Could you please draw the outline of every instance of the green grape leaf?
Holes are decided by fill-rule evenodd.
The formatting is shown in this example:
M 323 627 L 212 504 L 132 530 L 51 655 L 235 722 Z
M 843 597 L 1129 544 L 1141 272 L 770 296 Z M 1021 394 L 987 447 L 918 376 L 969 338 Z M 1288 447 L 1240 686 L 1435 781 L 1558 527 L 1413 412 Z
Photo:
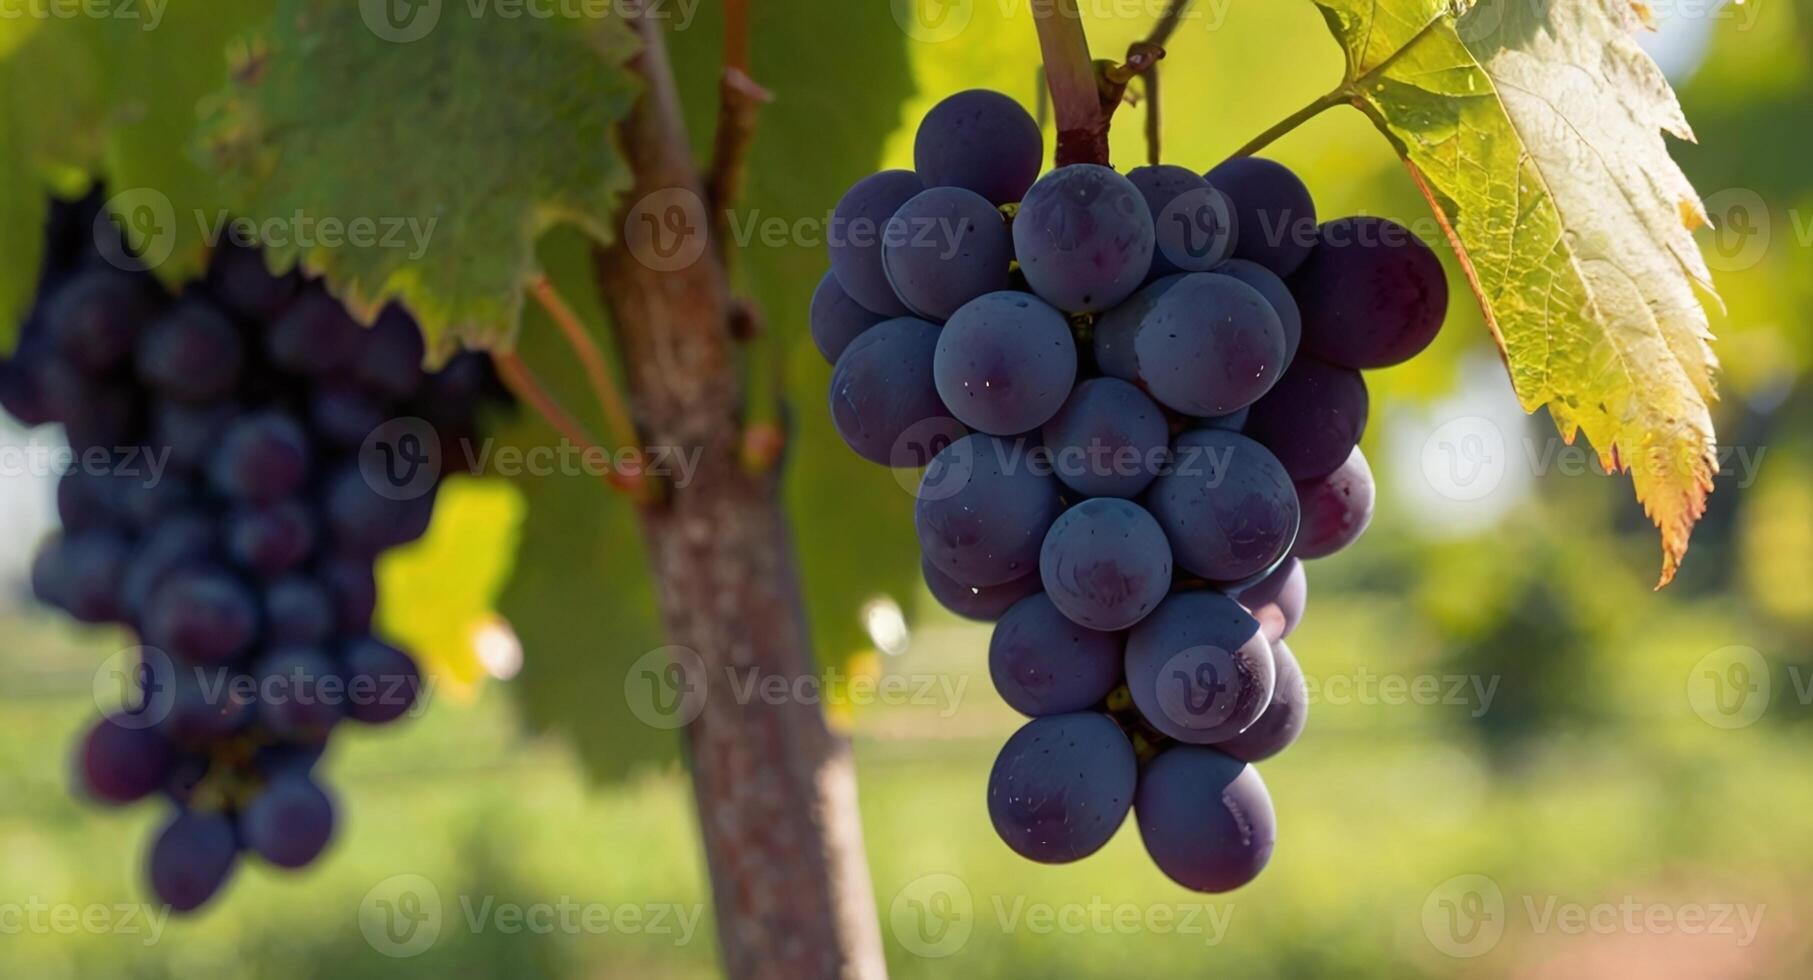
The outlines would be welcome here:
M 635 52 L 634 37 L 619 17 L 487 16 L 488 8 L 451 4 L 420 7 L 404 26 L 366 14 L 386 5 L 335 0 L 283 0 L 270 37 L 241 67 L 207 123 L 205 149 L 222 174 L 237 216 L 278 230 L 267 238 L 273 263 L 296 261 L 321 275 L 359 317 L 369 320 L 389 299 L 401 299 L 418 318 L 434 361 L 464 345 L 507 348 L 515 341 L 526 283 L 539 274 L 533 246 L 554 225 L 573 223 L 601 243 L 611 241 L 618 195 L 630 186 L 630 173 L 612 141 L 613 128 L 631 107 L 638 88 L 623 63 Z
M 1583 431 L 1609 470 L 1629 471 L 1640 502 L 1662 533 L 1662 585 L 1673 579 L 1718 467 L 1709 404 L 1715 399 L 1708 316 L 1698 294 L 1717 295 L 1691 232 L 1708 221 L 1701 201 L 1669 154 L 1662 134 L 1693 138 L 1668 81 L 1631 35 L 1639 15 L 1627 0 L 1314 0 L 1347 55 L 1346 95 L 1394 142 L 1446 231 L 1508 364 L 1518 396 L 1527 411 L 1547 406 L 1566 440 Z
M 228 53 L 233 42 L 268 16 L 271 0 L 248 0 L 233 4 L 118 7 L 105 17 L 43 18 L 20 17 L 0 19 L 0 167 L 9 188 L 0 216 L 0 350 L 12 347 L 19 319 L 37 285 L 45 195 L 79 195 L 93 179 L 104 180 L 113 196 L 109 204 L 132 245 L 143 253 L 161 278 L 174 286 L 199 274 L 208 246 L 206 217 L 223 207 L 215 180 L 189 152 L 202 99 L 228 81 Z
M 482 644 L 504 638 L 496 609 L 499 596 L 509 578 L 525 509 L 520 493 L 509 481 L 455 475 L 438 488 L 431 525 L 423 538 L 382 555 L 376 568 L 380 599 L 378 622 L 383 635 L 414 655 L 438 691 L 451 693 L 458 698 L 470 698 L 496 665 L 486 663 Z
M 0 351 L 10 350 L 16 343 L 21 321 L 28 311 L 35 291 L 44 245 L 42 227 L 47 212 L 44 194 L 13 191 L 0 195 Z M 16 151 L 17 144 L 0 135 L 0 185 L 9 188 L 30 188 L 37 180 L 29 159 Z M 0 90 L 0 134 L 19 131 L 16 89 Z

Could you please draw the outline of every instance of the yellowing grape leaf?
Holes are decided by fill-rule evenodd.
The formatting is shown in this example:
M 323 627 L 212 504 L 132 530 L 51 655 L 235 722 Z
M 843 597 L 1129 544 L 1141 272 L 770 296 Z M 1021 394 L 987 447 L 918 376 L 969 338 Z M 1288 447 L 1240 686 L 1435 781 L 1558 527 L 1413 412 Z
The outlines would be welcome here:
M 563 11 L 549 16 L 497 16 L 486 6 L 438 4 L 417 7 L 406 26 L 368 15 L 384 6 L 343 0 L 284 0 L 266 40 L 236 72 L 236 82 L 210 118 L 206 149 L 226 181 L 235 214 L 263 228 L 273 262 L 300 260 L 365 320 L 391 298 L 401 298 L 419 320 L 434 361 L 460 346 L 509 347 L 522 313 L 524 285 L 537 274 L 534 241 L 556 224 L 574 223 L 599 243 L 612 241 L 617 199 L 632 181 L 611 134 L 632 105 L 638 87 L 624 64 L 637 44 L 622 18 Z
M 498 629 L 497 603 L 510 577 L 525 510 L 523 496 L 509 481 L 455 475 L 439 489 L 430 529 L 421 539 L 383 555 L 377 567 L 380 600 L 379 625 L 384 636 L 414 654 L 437 689 L 463 699 L 471 697 L 493 666 L 482 660 L 480 645 L 488 631 Z
M 1662 585 L 1673 579 L 1718 467 L 1709 404 L 1715 397 L 1707 315 L 1696 289 L 1711 295 L 1710 274 L 1690 233 L 1708 220 L 1699 198 L 1669 155 L 1662 133 L 1690 140 L 1693 135 L 1665 78 L 1632 37 L 1640 16 L 1629 0 L 1315 0 L 1348 58 L 1343 96 L 1369 115 L 1397 146 L 1446 231 L 1498 340 L 1525 410 L 1547 406 L 1566 440 L 1583 431 L 1609 470 L 1629 470 L 1639 499 L 1662 533 Z

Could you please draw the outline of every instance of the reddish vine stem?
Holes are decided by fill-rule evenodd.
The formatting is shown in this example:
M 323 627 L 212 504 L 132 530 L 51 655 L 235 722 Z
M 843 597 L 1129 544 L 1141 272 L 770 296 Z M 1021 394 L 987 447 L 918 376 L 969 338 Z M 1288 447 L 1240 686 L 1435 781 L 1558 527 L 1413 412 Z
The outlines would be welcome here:
M 724 58 L 719 87 L 720 100 L 715 132 L 712 167 L 706 179 L 706 195 L 709 202 L 719 254 L 728 261 L 729 255 L 727 213 L 740 194 L 746 174 L 748 153 L 754 139 L 757 115 L 761 105 L 772 100 L 772 94 L 755 82 L 751 72 L 751 31 L 749 5 L 752 0 L 726 0 Z
M 617 447 L 634 453 L 638 461 L 642 455 L 641 442 L 627 401 L 610 369 L 602 349 L 551 281 L 544 274 L 532 284 L 532 294 L 557 327 L 582 366 L 604 419 L 608 437 Z
M 1146 99 L 1145 114 L 1145 135 L 1148 152 L 1148 163 L 1153 166 L 1162 164 L 1161 139 L 1162 117 L 1160 100 L 1159 75 L 1156 65 L 1143 72 Z
M 1051 95 L 1058 131 L 1055 162 L 1060 166 L 1076 163 L 1109 164 L 1108 118 L 1103 106 L 1102 94 L 1076 0 L 1029 0 L 1039 37 L 1047 85 Z
M 588 452 L 602 453 L 606 452 L 582 424 L 563 408 L 560 403 L 516 353 L 493 351 L 492 359 L 504 384 L 518 400 L 528 405 L 566 439 Z M 614 467 L 605 481 L 607 486 L 623 491 L 641 501 L 648 495 L 648 479 L 638 464 L 632 468 L 619 469 Z

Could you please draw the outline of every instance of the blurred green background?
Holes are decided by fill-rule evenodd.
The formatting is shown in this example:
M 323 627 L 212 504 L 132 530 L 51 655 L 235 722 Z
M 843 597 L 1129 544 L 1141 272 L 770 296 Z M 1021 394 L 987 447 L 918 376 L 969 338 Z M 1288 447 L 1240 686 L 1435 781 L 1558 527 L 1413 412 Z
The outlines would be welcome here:
M 783 378 L 802 442 L 789 474 L 824 663 L 846 676 L 902 678 L 905 703 L 833 705 L 855 740 L 865 837 L 894 976 L 1790 977 L 1811 975 L 1813 768 L 1802 762 L 1813 687 L 1813 400 L 1804 383 L 1813 355 L 1813 168 L 1813 1 L 1752 0 L 1744 5 L 1658 4 L 1653 50 L 1677 85 L 1701 144 L 1674 148 L 1724 231 L 1702 233 L 1728 312 L 1713 317 L 1725 370 L 1716 420 L 1730 455 L 1679 582 L 1656 594 L 1657 542 L 1624 480 L 1594 475 L 1586 452 L 1561 446 L 1546 418 L 1524 419 L 1460 279 L 1447 332 L 1417 363 L 1370 376 L 1375 418 L 1364 444 L 1381 486 L 1379 517 L 1358 547 L 1313 566 L 1310 613 L 1291 643 L 1312 685 L 1311 728 L 1293 750 L 1261 767 L 1279 811 L 1280 845 L 1265 876 L 1234 896 L 1193 896 L 1155 871 L 1130 827 L 1084 863 L 1050 869 L 1018 860 L 991 833 L 982 790 L 993 754 L 1018 720 L 992 693 L 984 664 L 988 630 L 942 615 L 900 568 L 884 590 L 851 570 L 910 545 L 910 526 L 878 526 L 851 498 L 885 494 L 899 523 L 911 502 L 887 474 L 857 474 L 824 438 L 823 369 L 802 328 L 815 250 L 750 248 L 743 275 L 768 305 L 772 373 Z M 431 652 L 441 696 L 408 727 L 338 738 L 328 764 L 347 816 L 329 857 L 299 876 L 251 867 L 198 919 L 125 925 L 115 907 L 146 901 L 138 867 L 156 807 L 102 813 L 69 798 L 67 748 L 94 710 L 95 667 L 128 638 L 69 626 L 32 608 L 23 576 L 35 540 L 55 519 L 48 482 L 0 480 L 12 531 L 0 548 L 5 604 L 0 672 L 0 975 L 12 977 L 691 977 L 717 974 L 712 917 L 685 773 L 623 740 L 672 741 L 626 720 L 621 665 L 652 646 L 608 610 L 564 623 L 475 621 L 421 602 L 447 587 L 435 556 L 498 553 L 526 500 L 532 541 L 539 494 L 474 484 L 454 491 L 433 539 L 386 571 L 387 621 L 409 636 L 451 634 Z M 934 29 L 916 4 L 867 2 L 861 14 L 826 5 L 817 17 L 758 21 L 757 77 L 775 80 L 749 196 L 783 218 L 821 218 L 847 183 L 876 166 L 909 164 L 912 121 L 950 91 L 988 85 L 1034 103 L 1036 47 L 1022 4 L 954 2 Z M 1337 81 L 1339 54 L 1309 2 L 1224 3 L 1199 3 L 1165 60 L 1165 159 L 1202 169 Z M 1324 216 L 1381 212 L 1428 231 L 1427 212 L 1384 140 L 1356 113 L 1337 109 L 1271 149 L 1307 177 Z M 423 880 L 439 898 L 432 941 L 419 951 L 373 932 L 370 910 Z M 1084 7 L 1098 55 L 1114 55 L 1146 30 L 1159 4 L 1102 2 Z M 875 76 L 867 94 L 819 89 L 786 68 L 791 44 L 809 64 L 842 57 Z M 710 87 L 710 11 L 702 11 L 697 45 L 676 36 L 676 62 L 693 91 Z M 565 601 L 557 584 L 518 576 L 503 611 Z M 838 50 L 849 18 L 889 40 L 886 60 Z M 1114 131 L 1115 161 L 1129 167 L 1146 153 L 1133 109 Z M 55 436 L 6 430 L 15 445 Z M 647 605 L 633 583 L 618 605 Z

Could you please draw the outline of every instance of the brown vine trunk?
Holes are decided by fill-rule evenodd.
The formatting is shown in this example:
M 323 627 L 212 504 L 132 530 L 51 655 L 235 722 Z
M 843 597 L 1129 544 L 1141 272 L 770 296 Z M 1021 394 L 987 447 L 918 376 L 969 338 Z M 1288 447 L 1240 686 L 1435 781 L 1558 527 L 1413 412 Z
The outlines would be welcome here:
M 613 321 L 634 412 L 647 445 L 701 450 L 695 477 L 659 503 L 642 508 L 641 523 L 669 642 L 697 655 L 681 659 L 703 675 L 687 678 L 706 692 L 685 732 L 726 973 L 737 978 L 884 977 L 886 968 L 862 842 L 850 746 L 827 728 L 820 705 L 793 697 L 742 696 L 751 677 L 793 679 L 815 672 L 787 523 L 773 476 L 747 473 L 740 460 L 740 396 L 728 277 L 716 250 L 697 240 L 695 261 L 666 272 L 628 232 L 615 246 L 599 251 L 595 269 Z M 623 149 L 636 176 L 631 218 L 656 194 L 662 219 L 677 205 L 695 236 L 709 236 L 710 227 L 658 24 L 637 20 L 645 47 L 634 64 L 648 86 L 623 131 Z

